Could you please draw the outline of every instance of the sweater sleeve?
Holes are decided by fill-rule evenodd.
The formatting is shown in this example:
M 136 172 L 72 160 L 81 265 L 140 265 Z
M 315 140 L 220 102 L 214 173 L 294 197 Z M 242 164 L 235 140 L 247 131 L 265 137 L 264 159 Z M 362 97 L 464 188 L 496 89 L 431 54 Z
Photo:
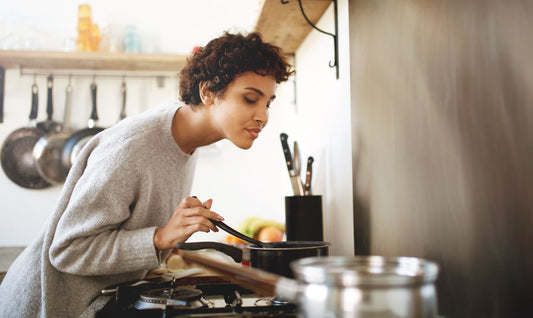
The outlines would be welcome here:
M 86 167 L 74 186 L 67 205 L 57 224 L 49 252 L 50 262 L 58 271 L 81 275 L 103 275 L 118 274 L 132 271 L 153 269 L 160 265 L 161 259 L 153 244 L 153 238 L 156 227 L 139 216 L 138 226 L 124 229 L 122 225 L 133 216 L 131 210 L 136 203 L 143 180 L 140 176 L 140 171 L 131 160 L 132 156 L 127 156 L 118 149 L 109 154 L 109 150 L 102 151 L 98 146 L 87 162 Z M 141 213 L 157 213 L 160 211 L 144 211 Z

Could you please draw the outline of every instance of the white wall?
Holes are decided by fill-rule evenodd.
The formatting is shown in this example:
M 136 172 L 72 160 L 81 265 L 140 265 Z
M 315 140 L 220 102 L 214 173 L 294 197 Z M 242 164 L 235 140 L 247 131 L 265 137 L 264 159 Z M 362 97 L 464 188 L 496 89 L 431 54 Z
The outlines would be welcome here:
M 325 239 L 333 244 L 331 253 L 335 255 L 353 255 L 353 231 L 349 89 L 348 52 L 347 1 L 339 1 L 341 79 L 335 80 L 335 70 L 327 66 L 333 55 L 332 39 L 314 30 L 296 53 L 297 75 L 295 80 L 281 85 L 277 92 L 278 97 L 272 106 L 269 124 L 251 149 L 246 151 L 239 149 L 225 141 L 201 150 L 192 194 L 204 200 L 214 198 L 213 209 L 223 215 L 229 224 L 235 226 L 247 216 L 257 215 L 284 222 L 284 197 L 291 194 L 291 188 L 280 145 L 279 134 L 286 131 L 291 141 L 298 140 L 302 156 L 314 155 L 315 159 L 314 194 L 322 194 L 325 219 Z M 60 191 L 60 187 L 42 190 L 26 190 L 13 183 L 0 171 L 0 246 L 22 246 L 30 243 L 52 211 Z M 4 123 L 0 125 L 0 140 L 4 140 L 9 133 L 28 122 L 32 76 L 19 76 L 18 70 L 8 70 L 6 74 L 5 107 Z M 164 88 L 158 88 L 153 79 L 127 79 L 128 91 L 127 113 L 133 115 L 177 96 L 176 83 L 168 79 Z M 120 79 L 101 79 L 97 77 L 100 126 L 111 126 L 118 118 L 120 103 Z M 89 87 L 91 79 L 73 78 L 74 94 L 73 127 L 85 127 L 89 115 L 90 103 Z M 54 96 L 56 120 L 62 119 L 66 78 L 56 78 Z M 37 77 L 40 93 L 40 121 L 45 118 L 46 89 L 44 77 Z M 115 12 L 119 2 L 111 8 L 98 1 L 93 1 L 93 15 Z M 191 240 L 220 240 L 226 235 L 221 232 L 208 234 L 196 233 Z M 186 41 L 186 32 L 161 32 L 162 43 L 172 43 L 177 34 Z M 332 7 L 325 14 L 319 26 L 326 30 L 333 30 Z M 143 17 L 142 23 L 161 30 L 157 15 L 149 14 Z M 157 1 L 152 8 L 160 7 L 178 9 L 174 1 Z M 75 6 L 58 1 L 56 8 L 65 5 L 65 15 L 74 15 Z M 131 7 L 128 14 L 141 16 L 142 8 Z M 219 35 L 221 30 L 211 31 L 209 37 Z M 182 49 L 169 46 L 166 50 L 177 52 Z M 173 22 L 169 19 L 167 28 L 172 29 Z M 197 8 L 195 12 L 206 12 Z M 228 25 L 227 29 L 236 29 Z
M 329 67 L 329 62 L 334 60 L 333 41 L 331 37 L 313 30 L 299 48 L 296 55 L 296 75 L 297 109 L 283 118 L 288 135 L 297 139 L 304 154 L 309 153 L 315 156 L 317 172 L 314 194 L 323 195 L 323 205 L 325 232 L 325 239 L 333 244 L 329 254 L 338 255 L 353 255 L 353 221 L 351 145 L 349 70 L 348 1 L 338 1 L 339 55 L 340 78 L 335 80 L 335 69 Z M 332 4 L 316 26 L 323 30 L 334 34 L 333 11 Z

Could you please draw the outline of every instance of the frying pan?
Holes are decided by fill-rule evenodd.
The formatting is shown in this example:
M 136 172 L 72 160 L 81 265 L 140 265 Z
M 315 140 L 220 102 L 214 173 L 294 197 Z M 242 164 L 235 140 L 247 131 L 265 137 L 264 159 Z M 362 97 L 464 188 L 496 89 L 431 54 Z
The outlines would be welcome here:
M 11 133 L 5 140 L 2 146 L 1 153 L 1 161 L 2 167 L 7 177 L 16 184 L 24 188 L 31 189 L 43 189 L 51 186 L 51 184 L 41 177 L 37 169 L 32 154 L 35 143 L 46 133 L 42 125 L 37 125 L 36 122 L 38 107 L 38 88 L 35 82 L 32 87 L 31 109 L 29 119 L 30 119 L 28 127 L 20 128 Z
M 76 131 L 65 142 L 62 152 L 61 160 L 65 175 L 67 174 L 78 156 L 81 150 L 92 137 L 105 129 L 95 125 L 98 120 L 96 96 L 97 96 L 97 86 L 95 82 L 93 82 L 90 87 L 91 91 L 92 105 L 92 109 L 90 118 L 88 122 L 88 128 Z
M 59 184 L 65 181 L 67 174 L 62 165 L 62 153 L 65 143 L 71 134 L 70 127 L 70 113 L 72 93 L 72 87 L 69 80 L 66 90 L 65 106 L 63 124 L 62 128 L 59 132 L 53 131 L 41 137 L 34 146 L 33 153 L 34 160 L 37 168 L 42 177 L 48 182 L 52 184 Z

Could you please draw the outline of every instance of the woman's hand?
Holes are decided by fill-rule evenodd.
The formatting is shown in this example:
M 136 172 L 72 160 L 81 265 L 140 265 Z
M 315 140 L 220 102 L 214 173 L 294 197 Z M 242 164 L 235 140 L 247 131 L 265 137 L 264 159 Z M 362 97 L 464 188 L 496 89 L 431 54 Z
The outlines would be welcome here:
M 199 231 L 206 232 L 213 231 L 218 232 L 218 228 L 208 219 L 221 220 L 225 218 L 210 210 L 212 203 L 212 199 L 203 203 L 195 197 L 186 197 L 181 202 L 176 209 L 168 223 L 163 227 L 156 229 L 154 236 L 154 245 L 158 251 L 174 248 L 177 242 L 184 242 L 194 233 Z

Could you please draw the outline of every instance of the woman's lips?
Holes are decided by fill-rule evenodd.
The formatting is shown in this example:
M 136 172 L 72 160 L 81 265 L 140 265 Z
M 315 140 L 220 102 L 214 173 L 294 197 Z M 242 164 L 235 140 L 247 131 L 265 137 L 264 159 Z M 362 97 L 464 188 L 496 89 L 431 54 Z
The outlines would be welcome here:
M 255 139 L 258 138 L 259 134 L 261 131 L 261 129 L 247 129 L 245 130 L 249 133 L 251 137 Z

